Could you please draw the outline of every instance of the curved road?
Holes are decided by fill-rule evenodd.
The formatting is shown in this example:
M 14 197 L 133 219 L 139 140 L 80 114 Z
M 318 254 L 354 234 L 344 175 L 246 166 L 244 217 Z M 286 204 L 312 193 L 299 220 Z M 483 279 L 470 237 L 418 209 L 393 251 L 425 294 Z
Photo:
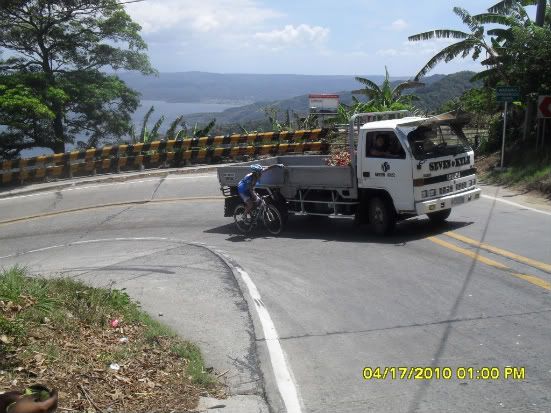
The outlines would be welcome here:
M 223 217 L 223 205 L 215 174 L 198 174 L 85 186 L 0 199 L 0 266 L 18 263 L 40 273 L 90 274 L 107 267 L 131 274 L 152 260 L 157 264 L 176 265 L 175 257 L 167 257 L 167 252 L 194 248 L 179 241 L 205 244 L 225 253 L 248 274 L 262 297 L 261 303 L 272 321 L 301 405 L 294 411 L 311 412 L 506 412 L 551 412 L 551 208 L 544 204 L 522 206 L 516 197 L 492 187 L 484 187 L 485 199 L 454 211 L 447 226 L 432 228 L 424 218 L 401 223 L 392 238 L 375 238 L 345 219 L 312 220 L 307 217 L 291 217 L 285 232 L 275 239 L 261 232 L 251 239 L 236 234 L 230 219 Z M 281 366 L 274 359 L 265 340 L 263 320 L 251 309 L 254 304 L 242 279 L 239 283 L 251 310 L 255 354 L 242 356 L 256 366 L 244 368 L 253 380 L 264 379 L 263 388 L 244 391 L 264 393 L 273 412 L 285 412 L 285 402 L 280 393 Z M 425 380 L 401 379 L 399 367 L 450 367 L 454 378 Z M 236 295 L 228 301 L 223 296 L 237 287 L 221 275 L 220 302 L 247 311 Z M 397 367 L 395 380 L 388 369 L 386 379 L 363 380 L 364 367 Z M 230 320 L 237 336 L 249 327 L 251 319 L 248 314 Z M 488 372 L 483 367 L 499 367 L 501 375 L 497 380 L 479 379 Z M 525 378 L 504 377 L 505 367 L 512 367 Z M 218 270 L 193 262 L 197 271 Z M 204 311 L 216 311 L 216 304 L 204 307 Z M 216 365 L 216 354 L 206 356 Z M 457 372 L 466 372 L 466 377 L 454 377 Z M 198 300 L 209 300 L 199 294 Z

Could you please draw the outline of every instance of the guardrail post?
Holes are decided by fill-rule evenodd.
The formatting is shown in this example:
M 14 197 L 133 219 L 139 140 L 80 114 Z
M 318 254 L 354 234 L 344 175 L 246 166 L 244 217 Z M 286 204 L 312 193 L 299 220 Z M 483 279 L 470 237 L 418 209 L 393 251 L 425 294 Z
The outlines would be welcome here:
M 69 158 L 66 159 L 67 163 L 68 175 L 69 179 L 73 179 L 73 173 L 72 164 Z

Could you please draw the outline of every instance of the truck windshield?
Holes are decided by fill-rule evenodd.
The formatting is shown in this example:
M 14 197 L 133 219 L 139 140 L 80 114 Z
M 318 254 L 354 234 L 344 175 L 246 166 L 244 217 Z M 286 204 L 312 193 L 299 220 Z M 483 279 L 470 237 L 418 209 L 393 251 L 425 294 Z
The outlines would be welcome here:
M 471 150 L 471 149 L 460 126 L 446 125 L 433 125 L 431 126 L 421 126 L 408 134 L 408 138 L 414 157 L 419 160 L 443 156 L 454 155 Z

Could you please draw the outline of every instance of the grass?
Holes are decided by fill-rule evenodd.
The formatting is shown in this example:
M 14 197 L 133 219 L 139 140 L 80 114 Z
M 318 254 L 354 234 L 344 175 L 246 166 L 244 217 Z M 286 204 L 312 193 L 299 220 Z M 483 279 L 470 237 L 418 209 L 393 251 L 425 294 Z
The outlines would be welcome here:
M 504 171 L 498 171 L 488 168 L 486 171 L 482 170 L 482 178 L 487 182 L 492 184 L 507 185 L 518 187 L 523 189 L 539 191 L 547 195 L 551 195 L 551 153 L 550 149 L 538 151 L 532 149 L 528 150 L 520 148 L 515 148 L 506 152 L 506 163 L 507 169 Z M 495 160 L 498 160 L 494 155 Z
M 498 172 L 492 171 L 489 176 L 493 180 L 498 183 L 507 184 L 514 184 L 512 185 L 520 184 L 533 185 L 551 177 L 551 165 L 535 165 L 529 165 L 525 167 L 512 166 L 503 172 Z
M 115 398 L 125 399 L 120 407 L 127 408 L 143 396 L 146 405 L 134 408 L 153 411 L 156 400 L 152 395 L 166 394 L 162 399 L 162 406 L 168 406 L 172 397 L 176 406 L 181 409 L 182 403 L 194 408 L 192 401 L 203 391 L 222 393 L 215 377 L 206 371 L 200 349 L 195 345 L 181 339 L 168 327 L 151 318 L 125 291 L 91 287 L 69 278 L 49 279 L 29 276 L 24 268 L 15 267 L 0 272 L 0 391 L 15 379 L 22 383 L 41 381 L 55 386 L 73 388 L 65 393 L 70 394 L 71 405 L 75 410 L 86 409 L 76 383 L 81 379 L 85 381 L 94 395 L 112 392 L 114 387 L 123 385 L 115 395 L 111 394 L 107 400 Z M 125 366 L 115 375 L 108 369 L 112 362 Z M 114 319 L 120 320 L 120 326 L 114 329 L 109 322 Z M 190 400 L 181 400 L 187 391 Z M 129 341 L 124 344 L 119 341 L 123 336 Z M 149 385 L 146 391 L 142 389 L 144 382 Z M 105 370 L 104 374 L 98 375 L 99 370 Z M 89 378 L 97 376 L 97 382 Z
M 192 378 L 194 382 L 202 385 L 209 386 L 213 385 L 215 381 L 213 376 L 209 373 L 205 371 L 204 366 L 202 362 L 200 350 L 197 346 L 191 343 L 179 343 L 174 345 L 171 349 L 174 353 L 181 357 L 190 361 L 187 370 L 188 373 Z

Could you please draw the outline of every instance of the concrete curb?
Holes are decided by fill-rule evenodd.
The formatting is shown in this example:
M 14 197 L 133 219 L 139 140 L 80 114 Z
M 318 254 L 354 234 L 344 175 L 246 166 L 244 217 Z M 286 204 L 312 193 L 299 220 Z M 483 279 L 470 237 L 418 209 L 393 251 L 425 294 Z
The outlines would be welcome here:
M 139 172 L 130 172 L 115 174 L 100 175 L 92 177 L 85 177 L 62 180 L 48 183 L 34 184 L 25 187 L 12 189 L 5 191 L 0 190 L 0 199 L 13 196 L 24 195 L 46 191 L 58 190 L 92 184 L 102 183 L 121 182 L 146 178 L 159 177 L 165 177 L 169 175 L 177 175 L 201 173 L 215 172 L 218 168 L 227 164 L 214 165 L 209 165 L 194 167 L 177 168 L 154 170 L 147 170 Z
M 232 274 L 241 294 L 247 305 L 247 313 L 252 324 L 254 333 L 253 340 L 258 372 L 261 381 L 260 386 L 262 393 L 257 395 L 234 395 L 225 400 L 219 400 L 211 398 L 201 398 L 199 404 L 199 411 L 203 411 L 215 408 L 221 401 L 225 406 L 215 410 L 223 413 L 242 413 L 252 411 L 259 413 L 266 413 L 271 412 L 266 391 L 266 378 L 263 371 L 260 366 L 260 357 L 256 332 L 260 329 L 258 317 L 255 311 L 250 311 L 253 306 L 252 300 L 238 273 L 239 265 L 235 260 L 222 251 L 212 246 L 203 243 L 183 242 L 197 247 L 201 247 L 209 251 L 221 260 L 225 264 Z

